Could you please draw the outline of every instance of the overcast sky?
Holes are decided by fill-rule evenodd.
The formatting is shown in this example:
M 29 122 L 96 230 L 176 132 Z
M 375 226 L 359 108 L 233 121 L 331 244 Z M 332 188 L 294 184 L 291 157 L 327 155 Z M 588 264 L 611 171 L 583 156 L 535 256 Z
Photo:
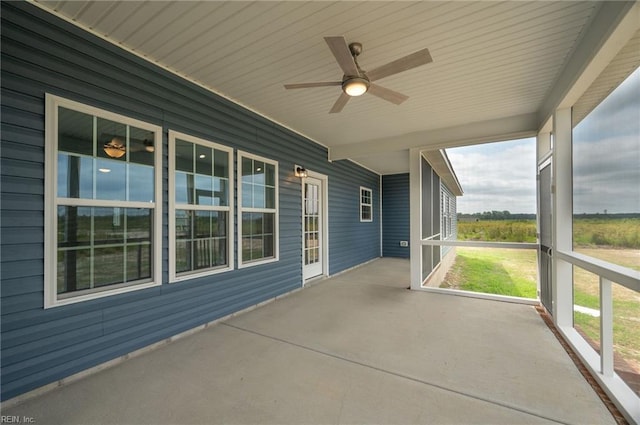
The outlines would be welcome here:
M 515 141 L 494 143 L 451 149 L 447 149 L 447 153 L 465 194 L 457 199 L 457 211 L 461 213 L 472 213 L 488 211 L 509 211 L 513 213 L 536 213 L 536 178 L 535 139 L 530 138 Z
M 574 129 L 573 157 L 574 165 L 574 213 L 627 213 L 640 213 L 640 69 L 638 69 Z M 507 210 L 513 213 L 536 213 L 536 167 L 535 138 L 506 142 L 493 143 L 446 150 L 465 195 L 458 198 L 457 211 L 463 213 Z
M 603 213 L 605 209 L 610 213 L 640 213 L 640 67 L 585 118 L 574 130 L 574 213 Z

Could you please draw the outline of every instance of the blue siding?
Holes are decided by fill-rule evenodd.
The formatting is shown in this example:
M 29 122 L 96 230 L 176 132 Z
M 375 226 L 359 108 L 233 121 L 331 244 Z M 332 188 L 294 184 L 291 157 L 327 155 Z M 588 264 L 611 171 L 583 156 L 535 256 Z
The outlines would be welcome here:
M 270 121 L 57 18 L 30 4 L 22 2 L 2 2 L 1 149 L 1 292 L 2 400 L 7 399 L 223 316 L 300 287 L 302 278 L 301 191 L 300 180 L 292 175 L 294 163 L 303 164 L 307 169 L 328 175 L 330 273 L 335 273 L 380 256 L 379 176 L 348 161 L 327 162 L 327 149 Z M 43 310 L 44 233 L 44 107 L 45 92 L 163 126 L 163 286 L 47 310 Z M 167 132 L 170 128 L 280 161 L 280 261 L 169 285 L 168 281 L 168 185 Z M 374 222 L 359 223 L 359 186 L 372 188 L 374 196 Z
M 409 258 L 410 254 L 409 247 L 400 247 L 400 241 L 410 241 L 410 228 L 409 179 L 409 173 L 404 174 L 386 175 L 382 179 L 382 194 L 383 202 L 382 206 L 383 226 L 383 257 L 392 257 Z

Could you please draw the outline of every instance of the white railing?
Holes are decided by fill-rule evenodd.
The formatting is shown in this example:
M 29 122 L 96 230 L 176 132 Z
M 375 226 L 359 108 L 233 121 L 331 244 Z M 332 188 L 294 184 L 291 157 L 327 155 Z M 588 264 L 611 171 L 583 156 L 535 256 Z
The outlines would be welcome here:
M 600 301 L 599 305 L 600 319 L 600 354 L 598 354 L 572 326 L 560 325 L 558 327 L 564 337 L 574 349 L 591 371 L 600 384 L 616 404 L 631 417 L 632 421 L 640 422 L 640 399 L 614 371 L 613 322 L 613 306 L 612 283 L 616 283 L 636 292 L 640 292 L 640 272 L 632 270 L 619 266 L 575 252 L 568 252 L 556 251 L 554 255 L 558 261 L 562 261 L 585 270 L 598 276 Z

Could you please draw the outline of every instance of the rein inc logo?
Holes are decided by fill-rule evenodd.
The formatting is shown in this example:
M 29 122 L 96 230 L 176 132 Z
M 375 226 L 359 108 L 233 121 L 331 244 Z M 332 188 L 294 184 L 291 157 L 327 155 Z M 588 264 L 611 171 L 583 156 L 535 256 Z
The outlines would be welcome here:
M 3 424 L 31 424 L 36 423 L 35 418 L 27 416 L 7 415 L 1 415 L 0 418 L 0 423 Z

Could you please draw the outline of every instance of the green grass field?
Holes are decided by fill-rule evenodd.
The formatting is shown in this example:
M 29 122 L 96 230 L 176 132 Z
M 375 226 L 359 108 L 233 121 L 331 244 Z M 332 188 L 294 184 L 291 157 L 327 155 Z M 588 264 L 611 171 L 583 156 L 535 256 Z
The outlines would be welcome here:
M 486 248 L 458 247 L 456 261 L 443 281 L 441 287 L 493 294 L 509 295 L 536 299 L 537 260 L 535 251 Z M 640 270 L 640 218 L 575 218 L 574 223 L 574 249 L 578 252 L 635 270 Z M 613 290 L 614 331 L 614 349 L 640 373 L 640 294 L 614 283 Z M 474 240 L 508 242 L 535 242 L 536 224 L 534 220 L 486 220 L 481 222 L 458 222 L 458 239 L 463 240 Z M 597 276 L 576 267 L 574 271 L 574 304 L 599 310 L 599 280 Z M 599 342 L 600 328 L 599 318 L 575 311 L 574 323 L 588 338 Z

